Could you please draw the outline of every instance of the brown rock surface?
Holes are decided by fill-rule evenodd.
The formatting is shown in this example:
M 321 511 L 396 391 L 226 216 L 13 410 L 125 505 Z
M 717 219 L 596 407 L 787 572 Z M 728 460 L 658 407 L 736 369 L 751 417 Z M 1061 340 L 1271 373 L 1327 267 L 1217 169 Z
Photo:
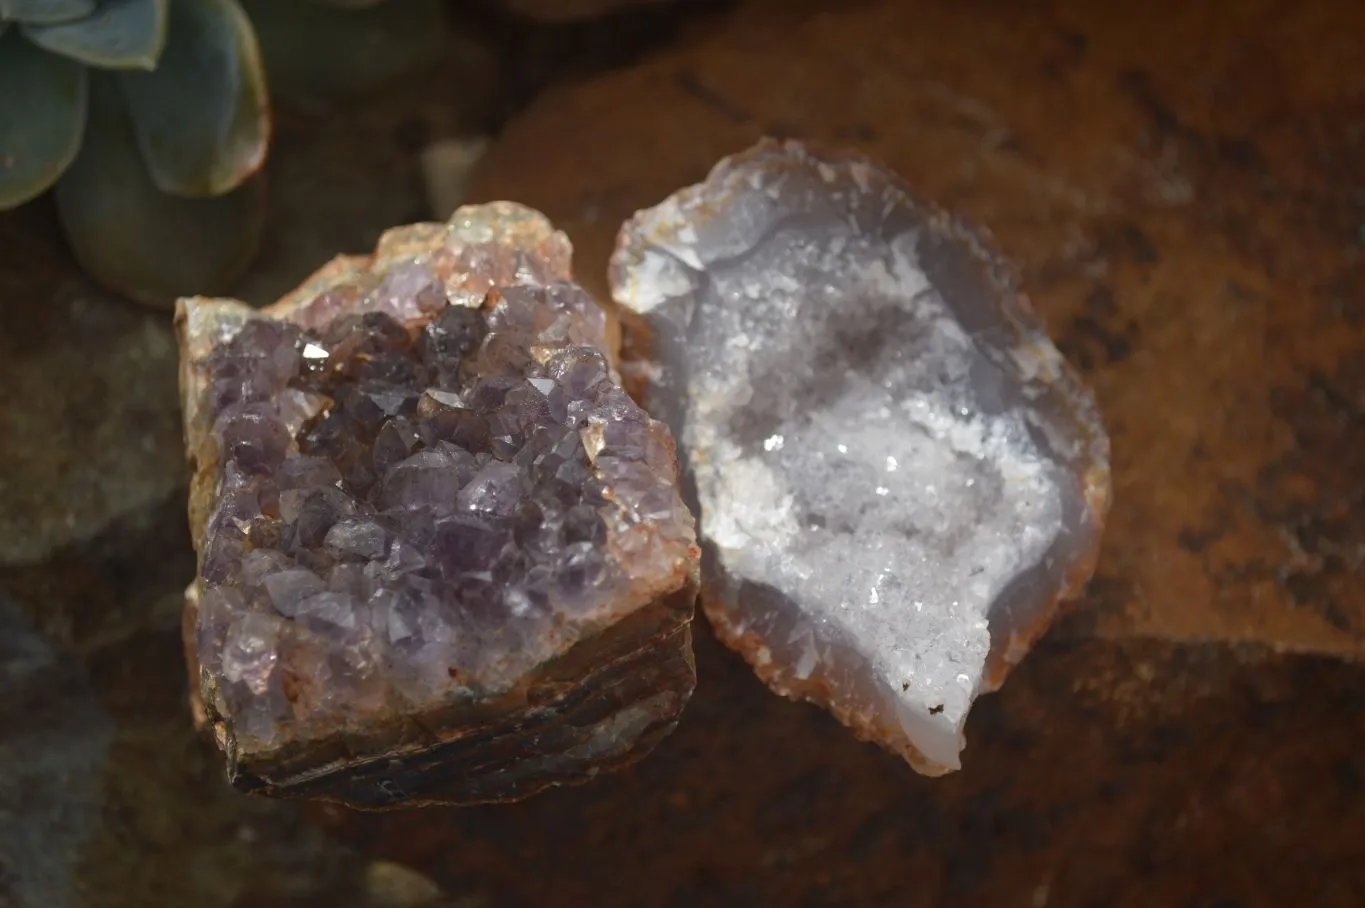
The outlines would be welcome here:
M 1054 629 L 998 692 L 974 707 L 963 771 L 938 780 L 916 776 L 897 758 L 855 741 L 831 716 L 774 696 L 740 659 L 702 632 L 697 635 L 698 688 L 680 726 L 646 761 L 597 784 L 503 807 L 361 815 L 321 809 L 321 817 L 363 850 L 416 867 L 450 888 L 491 894 L 486 904 L 500 906 L 932 906 L 1086 908 L 1278 908 L 1283 905 L 1356 907 L 1365 888 L 1365 853 L 1358 833 L 1365 822 L 1365 768 L 1358 753 L 1365 686 L 1356 668 L 1327 658 L 1270 655 L 1244 647 L 1168 646 L 1158 641 L 1079 639 L 1073 626 Z
M 703 177 L 715 160 L 771 133 L 857 149 L 883 159 L 926 197 L 988 228 L 1023 271 L 1023 283 L 1065 353 L 1088 374 L 1113 437 L 1114 505 L 1089 608 L 1103 634 L 1255 641 L 1288 650 L 1358 655 L 1365 646 L 1365 319 L 1360 238 L 1365 162 L 1359 151 L 1365 120 L 1365 69 L 1351 62 L 1365 36 L 1365 8 L 1349 4 L 1220 4 L 1217 12 L 1166 1 L 1131 14 L 1096 3 L 1060 2 L 1030 13 L 1006 4 L 773 2 L 746 4 L 677 49 L 589 83 L 548 93 L 507 130 L 470 189 L 473 200 L 512 197 L 544 211 L 574 238 L 583 277 L 596 292 L 620 220 Z
M 1040 5 L 773 1 L 748 4 L 634 68 L 550 93 L 507 130 L 471 190 L 475 200 L 510 197 L 543 210 L 574 237 L 583 279 L 599 282 L 621 219 L 703 176 L 715 161 L 768 133 L 857 148 L 881 157 L 927 197 L 988 227 L 1022 269 L 1025 289 L 1098 395 L 1113 439 L 1114 505 L 1098 575 L 1077 613 L 1051 632 L 1000 692 L 977 703 L 962 772 L 942 780 L 918 779 L 811 708 L 773 698 L 739 659 L 698 634 L 698 691 L 677 732 L 638 768 L 601 785 L 499 810 L 397 814 L 378 819 L 325 813 L 353 842 L 509 904 L 1120 906 L 1352 906 L 1365 894 L 1360 716 L 1365 677 L 1349 660 L 1365 645 L 1365 459 L 1365 283 L 1361 261 L 1365 70 L 1352 62 L 1365 37 L 1365 8 L 1343 4 L 1223 3 L 1196 9 L 1168 0 L 1137 10 L 1071 1 Z
M 504 0 L 504 5 L 513 12 L 542 22 L 561 22 L 574 21 L 622 12 L 632 7 L 670 2 L 670 0 Z
M 89 539 L 120 519 L 155 507 L 184 483 L 174 386 L 175 358 L 174 335 L 164 314 L 140 311 L 98 289 L 49 238 L 54 219 L 46 204 L 36 203 L 0 217 L 0 359 L 0 564 L 32 564 L 64 545 Z
M 1087 370 L 1114 433 L 1116 487 L 1109 545 L 1082 612 L 1049 634 L 1001 692 L 979 702 L 964 771 L 948 779 L 920 779 L 813 708 L 773 697 L 738 658 L 701 632 L 697 694 L 677 731 L 639 768 L 524 804 L 373 818 L 340 816 L 351 841 L 427 870 L 462 905 L 1000 906 L 1255 908 L 1359 906 L 1365 887 L 1365 678 L 1356 665 L 1280 647 L 1358 653 L 1362 611 L 1362 6 L 774 1 L 709 24 L 690 45 L 549 96 L 510 129 L 476 190 L 545 209 L 575 240 L 580 273 L 605 289 L 605 260 L 622 217 L 699 177 L 762 133 L 802 135 L 879 154 L 925 193 L 990 228 L 1022 266 L 1029 291 L 1068 353 Z M 195 569 L 180 500 L 109 522 L 102 518 L 36 548 L 47 561 L 0 572 L 26 623 L 82 663 L 101 708 L 117 726 L 90 806 L 72 784 L 67 810 L 94 823 L 77 857 L 68 906 L 354 905 L 363 863 L 298 827 L 292 805 L 234 795 L 192 736 L 176 632 L 178 595 Z M 412 130 L 396 108 L 356 143 L 342 121 L 328 121 L 307 214 L 250 281 L 249 298 L 265 301 L 302 277 L 321 255 L 367 248 L 383 226 L 420 216 L 415 157 L 392 151 Z M 22 237 L 1 256 L 3 334 L 13 376 L 57 278 L 36 278 Z M 28 438 L 34 457 L 5 457 L 13 487 L 64 488 L 40 439 L 46 420 Z M 46 829 L 0 822 L 0 903 L 36 868 L 16 865 L 10 842 Z M 61 840 L 39 841 L 37 871 L 68 865 Z M 51 786 L 0 785 L 40 812 Z M 145 400 L 166 400 L 173 420 L 174 365 Z M 49 732 L 26 713 L 0 739 Z M 383 200 L 338 192 L 344 169 Z M 178 432 L 168 431 L 156 450 L 180 461 Z M 1208 634 L 1269 644 L 1173 642 Z M 0 759 L 0 782 L 28 767 Z

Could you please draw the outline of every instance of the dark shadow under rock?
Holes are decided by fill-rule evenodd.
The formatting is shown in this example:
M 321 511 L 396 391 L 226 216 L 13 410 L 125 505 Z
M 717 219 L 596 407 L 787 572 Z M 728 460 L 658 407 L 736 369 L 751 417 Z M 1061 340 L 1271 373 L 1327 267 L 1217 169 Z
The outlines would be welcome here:
M 488 809 L 410 811 L 377 817 L 318 807 L 316 816 L 366 852 L 408 863 L 440 881 L 493 894 L 492 904 L 581 906 L 778 904 L 876 906 L 1047 904 L 1051 908 L 1212 904 L 1215 897 L 1246 908 L 1291 904 L 1347 907 L 1365 884 L 1365 845 L 1355 833 L 1365 821 L 1365 774 L 1356 751 L 1365 732 L 1365 684 L 1356 668 L 1328 659 L 1277 656 L 1259 649 L 1086 639 L 1078 622 L 1067 620 L 1049 635 L 1000 692 L 981 699 L 971 717 L 964 771 L 939 780 L 917 777 L 898 759 L 852 740 L 833 719 L 810 706 L 775 699 L 743 662 L 702 631 L 697 634 L 699 689 L 679 728 L 648 761 L 589 788 L 554 792 L 528 803 Z

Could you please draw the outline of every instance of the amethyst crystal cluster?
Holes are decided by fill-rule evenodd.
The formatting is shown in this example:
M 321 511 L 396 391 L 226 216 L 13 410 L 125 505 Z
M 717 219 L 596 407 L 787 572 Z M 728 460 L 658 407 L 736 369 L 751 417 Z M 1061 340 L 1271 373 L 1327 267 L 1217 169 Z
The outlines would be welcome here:
M 214 727 L 237 785 L 276 793 L 329 797 L 362 806 L 511 799 L 642 756 L 675 722 L 693 686 L 689 631 L 698 562 L 692 519 L 679 497 L 672 437 L 621 390 L 608 355 L 604 313 L 568 276 L 569 243 L 538 214 L 512 204 L 462 208 L 448 225 L 416 225 L 387 234 L 373 259 L 338 259 L 292 296 L 259 314 L 234 301 L 186 300 L 180 304 L 187 430 L 196 477 L 191 513 L 201 559 L 186 622 L 201 716 Z

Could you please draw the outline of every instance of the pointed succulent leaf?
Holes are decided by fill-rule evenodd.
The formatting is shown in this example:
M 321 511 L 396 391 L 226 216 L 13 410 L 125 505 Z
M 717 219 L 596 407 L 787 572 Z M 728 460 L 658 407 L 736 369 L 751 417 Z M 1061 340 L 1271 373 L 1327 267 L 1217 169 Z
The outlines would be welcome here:
M 155 68 L 165 42 L 168 0 L 107 0 L 91 15 L 69 22 L 50 25 L 24 25 L 24 33 L 30 40 L 49 51 L 67 56 L 94 67 L 116 69 L 151 70 Z
M 270 76 L 272 95 L 283 103 L 306 108 L 324 107 L 383 85 L 398 76 L 434 62 L 445 46 L 449 34 L 443 0 L 406 0 L 384 3 L 371 9 L 338 8 L 341 4 L 305 3 L 283 3 L 278 0 L 243 0 L 242 4 L 254 24 Z
M 264 162 L 270 129 L 266 83 L 253 28 L 235 0 L 176 0 L 170 7 L 166 47 L 154 72 L 121 72 L 118 77 L 131 114 L 137 140 L 153 182 L 165 192 L 190 197 L 210 197 L 227 192 L 256 172 Z
M 70 21 L 90 14 L 97 6 L 99 0 L 0 0 L 0 17 L 25 23 L 38 23 L 43 24 Z
M 79 151 L 85 126 L 87 103 L 86 71 L 74 61 L 48 54 L 24 40 L 16 30 L 0 37 L 0 210 L 12 208 L 34 197 L 52 185 L 69 166 Z
M 228 194 L 213 199 L 188 199 L 163 193 L 149 180 L 114 73 L 91 72 L 91 106 L 88 138 L 79 157 L 57 185 L 56 196 L 59 213 L 70 244 L 79 263 L 96 281 L 146 304 L 168 309 L 179 295 L 221 293 L 246 266 L 258 248 L 264 213 L 264 177 L 256 175 Z

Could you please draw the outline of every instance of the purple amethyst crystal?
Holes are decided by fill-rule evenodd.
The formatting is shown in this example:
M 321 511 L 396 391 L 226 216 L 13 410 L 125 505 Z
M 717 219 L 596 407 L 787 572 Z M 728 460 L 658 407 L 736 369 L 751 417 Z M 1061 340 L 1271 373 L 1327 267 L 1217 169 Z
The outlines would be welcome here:
M 234 301 L 184 300 L 179 306 L 187 434 L 196 475 L 190 511 L 202 568 L 188 596 L 187 625 L 199 711 L 227 754 L 230 778 L 242 789 L 334 799 L 364 807 L 514 799 L 639 758 L 672 727 L 693 686 L 689 636 L 698 556 L 691 517 L 679 498 L 671 435 L 622 394 L 608 358 L 604 314 L 569 277 L 567 241 L 533 211 L 504 204 L 461 209 L 449 225 L 416 225 L 386 234 L 373 260 L 339 259 L 280 304 L 258 313 Z

